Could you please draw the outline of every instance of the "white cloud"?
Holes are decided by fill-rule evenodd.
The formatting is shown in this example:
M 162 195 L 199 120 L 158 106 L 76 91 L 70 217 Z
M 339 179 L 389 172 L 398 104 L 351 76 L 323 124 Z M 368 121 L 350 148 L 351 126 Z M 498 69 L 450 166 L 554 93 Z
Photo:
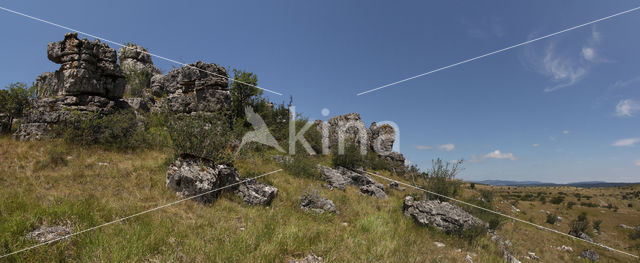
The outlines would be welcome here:
M 421 150 L 426 150 L 436 148 L 439 150 L 446 151 L 451 151 L 455 149 L 455 144 L 449 143 L 450 144 L 436 145 L 438 146 L 422 145 L 415 145 L 415 148 Z
M 478 158 L 474 155 L 470 162 L 480 162 L 486 159 L 500 159 L 517 160 L 518 158 L 511 153 L 503 153 L 499 150 L 495 150 L 495 151 L 489 153 Z
M 539 144 L 532 144 L 533 147 L 538 147 L 541 145 Z
M 596 52 L 594 48 L 590 47 L 583 47 L 582 50 L 582 54 L 583 58 L 589 61 L 594 62 L 595 62 L 596 56 Z
M 541 74 L 549 76 L 554 85 L 544 89 L 545 92 L 552 92 L 566 87 L 573 86 L 588 75 L 592 65 L 601 62 L 607 61 L 599 55 L 597 45 L 602 39 L 602 35 L 593 27 L 591 36 L 587 38 L 581 46 L 566 47 L 558 51 L 556 47 L 557 42 L 553 42 L 548 45 L 541 54 L 537 54 L 531 49 L 527 54 L 530 61 Z M 575 52 L 577 48 L 579 52 Z
M 421 150 L 432 149 L 432 146 L 424 145 L 415 145 L 415 148 Z
M 616 106 L 616 111 L 615 115 L 617 116 L 624 117 L 632 117 L 634 112 L 639 111 L 640 111 L 640 102 L 635 101 L 630 99 L 624 99 L 626 100 L 621 100 Z
M 566 134 L 564 135 L 569 134 L 569 131 L 567 130 L 563 130 L 563 134 Z
M 449 144 L 445 144 L 438 146 L 438 149 L 441 150 L 447 151 L 451 151 L 455 149 L 455 145 L 450 143 Z
M 611 145 L 614 146 L 622 147 L 624 146 L 631 147 L 635 146 L 636 143 L 640 142 L 640 138 L 629 138 L 625 139 L 622 139 L 615 142 Z

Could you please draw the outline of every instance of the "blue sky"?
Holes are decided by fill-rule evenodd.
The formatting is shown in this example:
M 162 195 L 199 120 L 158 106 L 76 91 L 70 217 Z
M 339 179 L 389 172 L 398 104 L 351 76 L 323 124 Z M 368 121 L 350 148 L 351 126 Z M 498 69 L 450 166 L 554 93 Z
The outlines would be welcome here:
M 274 101 L 287 101 L 291 94 L 298 111 L 313 119 L 326 119 L 320 114 L 323 108 L 329 109 L 332 115 L 358 111 L 368 125 L 372 121 L 393 121 L 400 126 L 401 151 L 411 161 L 426 169 L 437 156 L 447 160 L 462 158 L 468 160 L 462 178 L 471 180 L 496 179 L 566 182 L 592 180 L 621 181 L 640 181 L 640 139 L 640 77 L 640 37 L 636 26 L 640 24 L 640 10 L 618 17 L 361 96 L 357 93 L 586 22 L 639 6 L 637 1 L 390 1 L 223 1 L 180 3 L 169 1 L 111 1 L 107 3 L 89 4 L 85 1 L 6 1 L 0 5 L 117 42 L 135 42 L 160 55 L 188 63 L 200 60 L 252 71 L 259 75 L 259 85 L 287 95 L 268 95 Z M 62 40 L 65 30 L 0 10 L 0 34 L 4 36 L 0 53 L 0 86 L 19 81 L 30 82 L 43 72 L 56 70 L 59 66 L 46 59 L 47 42 Z M 166 73 L 173 64 L 155 59 L 155 63 Z

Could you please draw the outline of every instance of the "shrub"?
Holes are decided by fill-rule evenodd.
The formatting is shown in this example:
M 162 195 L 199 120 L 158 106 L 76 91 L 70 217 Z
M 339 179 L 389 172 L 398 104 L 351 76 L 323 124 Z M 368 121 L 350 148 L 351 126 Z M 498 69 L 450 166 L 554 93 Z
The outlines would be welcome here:
M 486 228 L 483 226 L 479 225 L 475 225 L 470 228 L 459 232 L 457 234 L 460 238 L 467 241 L 471 244 L 472 243 L 480 237 L 484 235 L 486 232 Z
M 567 209 L 572 209 L 575 204 L 576 206 L 576 202 L 570 201 L 567 203 Z
M 481 197 L 484 201 L 488 203 L 492 203 L 493 201 L 494 195 L 492 191 L 483 189 L 479 191 L 481 192 L 480 193 Z
M 360 151 L 360 147 L 355 144 L 351 143 L 346 143 L 344 150 L 344 154 L 339 154 L 336 146 L 332 148 L 334 148 L 332 155 L 332 162 L 334 166 L 341 166 L 350 169 L 360 169 L 365 162 L 364 157 Z
M 475 189 L 475 183 L 470 183 L 470 189 Z
M 558 218 L 556 214 L 547 214 L 546 219 L 546 223 L 553 225 L 557 222 L 557 218 Z
M 212 160 L 215 164 L 230 164 L 232 160 L 232 151 L 231 146 L 232 138 L 228 120 L 220 115 L 213 113 L 201 113 L 192 115 L 176 115 L 171 117 L 168 124 L 168 129 L 175 155 L 191 155 Z
M 53 168 L 57 167 L 64 166 L 67 164 L 66 153 L 62 148 L 54 146 L 48 149 L 46 159 L 41 161 L 36 162 L 36 170 L 41 170 L 47 168 Z
M 551 203 L 556 205 L 561 204 L 564 200 L 564 196 L 557 196 L 553 197 L 550 201 Z
M 57 127 L 57 134 L 63 138 L 66 142 L 83 146 L 92 145 L 98 145 L 107 149 L 126 150 L 130 150 L 140 148 L 147 148 L 150 144 L 149 142 L 150 136 L 146 133 L 145 122 L 138 120 L 134 112 L 130 110 L 123 111 L 108 115 L 102 115 L 95 113 L 86 113 L 72 112 L 70 119 L 63 122 Z
M 546 204 L 546 196 L 542 195 L 539 199 L 542 204 Z
M 634 230 L 633 229 L 629 235 L 629 237 L 633 240 L 635 240 L 640 239 L 640 227 L 636 227 Z
M 599 220 L 594 220 L 592 224 L 593 224 L 593 228 L 598 231 L 600 231 L 600 226 L 603 221 L 598 219 Z
M 628 203 L 627 207 L 628 206 L 630 208 L 634 207 L 633 206 L 633 204 L 632 203 Z
M 593 207 L 598 207 L 598 205 L 594 203 L 590 202 L 581 202 L 580 205 L 586 207 L 590 207 L 595 208 Z
M 288 173 L 292 175 L 301 177 L 320 178 L 320 173 L 319 175 L 318 169 L 315 162 L 314 163 L 312 157 L 302 154 L 294 155 L 292 159 L 288 161 L 285 158 L 283 165 L 284 170 L 288 172 Z
M 11 126 L 14 119 L 23 117 L 30 106 L 30 99 L 35 97 L 35 87 L 27 88 L 27 83 L 18 82 L 10 84 L 4 89 L 0 89 L 0 114 L 6 115 L 6 120 L 0 120 L 0 133 L 4 133 L 11 132 Z
M 589 223 L 587 219 L 587 215 L 584 211 L 578 215 L 577 219 L 573 220 L 570 223 L 569 221 L 570 233 L 586 233 L 589 229 Z

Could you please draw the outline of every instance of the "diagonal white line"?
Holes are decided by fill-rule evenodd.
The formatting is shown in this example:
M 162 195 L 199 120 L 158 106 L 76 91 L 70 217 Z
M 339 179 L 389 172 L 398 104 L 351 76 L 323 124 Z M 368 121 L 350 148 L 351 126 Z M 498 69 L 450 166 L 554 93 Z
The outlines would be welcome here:
M 134 214 L 112 221 L 96 226 L 74 233 L 42 243 L 16 251 L 0 256 L 0 259 L 26 251 L 42 246 L 56 242 L 60 240 L 65 239 L 88 232 L 96 229 L 116 223 L 135 217 L 145 214 L 167 207 L 208 194 L 213 192 L 218 191 L 237 185 L 253 180 L 275 173 L 282 171 L 284 169 L 280 169 L 270 172 L 251 178 L 235 183 L 231 184 L 196 195 L 192 196 L 169 203 L 147 210 Z
M 636 258 L 640 258 L 639 256 L 623 251 L 606 246 L 602 244 L 578 238 L 554 229 L 549 228 L 530 222 L 511 216 L 492 210 L 482 207 L 463 201 L 440 194 L 412 185 L 392 179 L 376 174 L 362 170 L 358 170 L 360 171 L 386 180 L 391 182 L 395 182 L 418 190 L 422 191 L 462 204 L 476 208 L 488 212 L 514 220 L 523 223 L 534 226 L 540 229 L 542 229 L 578 240 L 613 251 L 629 256 Z
M 17 11 L 0 6 L 0 9 L 5 11 L 25 17 L 30 19 L 44 23 L 67 30 L 71 31 L 100 40 L 104 42 L 110 43 L 121 47 L 130 48 L 123 44 L 103 38 L 87 33 L 65 26 L 58 24 L 42 19 L 25 14 Z M 185 63 L 172 59 L 167 58 L 156 54 L 145 51 L 143 52 L 157 58 L 177 64 L 211 74 L 216 76 L 225 78 L 246 85 L 257 88 L 261 90 L 269 92 L 278 95 L 282 96 L 283 94 L 275 91 L 264 88 L 244 82 L 225 76 L 221 75 L 195 67 Z
M 544 39 L 563 33 L 586 26 L 615 17 L 638 10 L 640 7 L 636 7 L 631 9 L 598 19 L 579 25 L 572 27 L 553 33 L 540 37 L 517 44 L 498 50 L 491 52 L 472 58 L 465 60 L 446 66 L 427 72 L 410 77 L 394 82 L 372 89 L 358 93 L 357 92 L 357 96 L 363 95 L 372 92 L 401 83 L 414 79 L 428 75 L 450 68 L 463 64 L 476 60 L 499 53 L 518 47 L 525 45 Z

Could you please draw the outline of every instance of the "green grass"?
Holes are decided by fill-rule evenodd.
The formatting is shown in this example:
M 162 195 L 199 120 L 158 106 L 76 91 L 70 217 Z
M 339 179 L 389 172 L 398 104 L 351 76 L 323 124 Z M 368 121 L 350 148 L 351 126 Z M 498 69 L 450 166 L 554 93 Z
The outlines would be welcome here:
M 226 193 L 210 206 L 188 201 L 73 237 L 69 239 L 40 247 L 0 260 L 0 262 L 281 262 L 313 253 L 324 258 L 326 262 L 462 262 L 467 254 L 472 254 L 475 262 L 502 262 L 502 256 L 488 236 L 482 236 L 473 242 L 426 227 L 419 226 L 402 214 L 402 200 L 407 193 L 388 189 L 389 199 L 383 200 L 360 194 L 357 188 L 348 187 L 346 191 L 325 189 L 323 182 L 314 176 L 291 175 L 284 171 L 267 176 L 260 180 L 280 188 L 278 195 L 269 207 L 247 205 L 230 193 Z M 39 226 L 62 224 L 72 226 L 75 232 L 180 199 L 165 187 L 166 168 L 173 155 L 168 150 L 154 150 L 120 153 L 89 147 L 69 146 L 60 141 L 18 143 L 5 138 L 0 138 L 0 248 L 0 255 L 36 244 L 24 238 L 27 233 Z M 246 154 L 233 162 L 243 176 L 250 177 L 282 168 L 269 157 L 276 152 L 263 152 Z M 310 189 L 318 189 L 321 195 L 333 200 L 340 214 L 305 212 L 299 208 L 299 197 Z M 530 243 L 519 243 L 518 236 L 531 236 L 535 229 L 506 223 L 503 231 L 516 245 L 530 249 L 550 261 L 575 259 L 557 253 L 544 253 L 533 248 Z M 61 151 L 66 155 L 64 165 L 41 165 L 48 162 L 50 149 L 54 149 L 55 160 Z M 558 237 L 552 234 L 535 232 L 546 244 L 557 243 Z M 320 156 L 311 159 L 316 163 L 330 164 L 330 157 Z M 446 248 L 436 248 L 434 241 L 446 243 Z M 464 193 L 465 197 L 481 194 L 469 190 Z M 605 260 L 619 259 L 606 253 Z M 527 252 L 517 251 L 519 259 Z M 559 237 L 562 242 L 579 247 Z M 603 228 L 609 227 L 605 220 Z

